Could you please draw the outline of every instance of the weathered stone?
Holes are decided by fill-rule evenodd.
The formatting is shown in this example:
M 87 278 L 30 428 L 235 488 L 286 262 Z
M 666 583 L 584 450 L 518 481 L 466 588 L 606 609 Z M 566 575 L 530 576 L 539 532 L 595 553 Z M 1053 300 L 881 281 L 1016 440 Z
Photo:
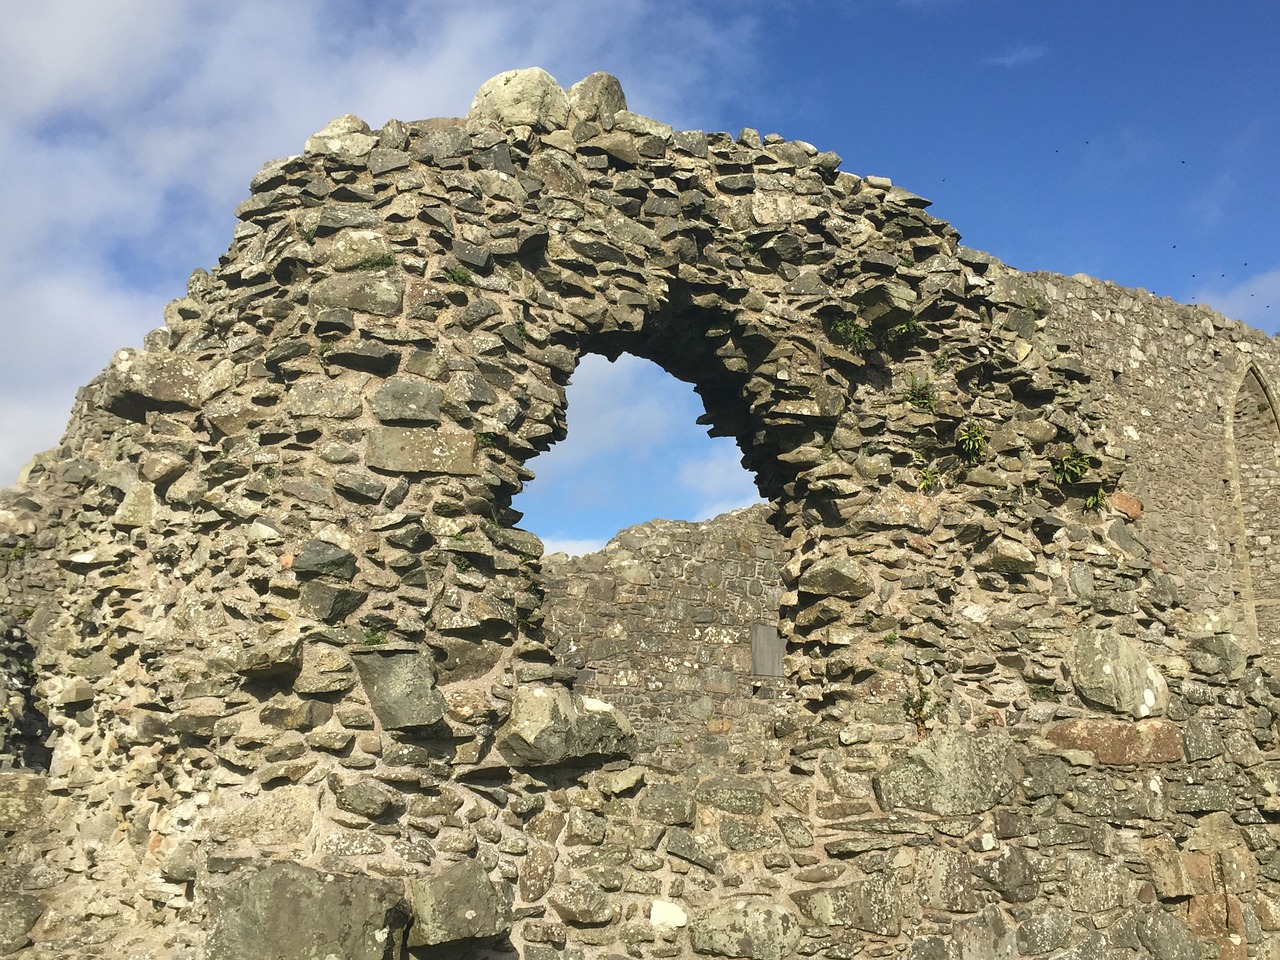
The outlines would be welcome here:
M 362 779 L 351 782 L 346 782 L 337 778 L 332 778 L 331 785 L 337 805 L 342 810 L 375 820 L 386 816 L 401 806 L 399 794 L 384 785 L 372 780 Z
M 1079 695 L 1093 704 L 1138 718 L 1162 715 L 1168 702 L 1168 691 L 1164 678 L 1132 641 L 1110 631 L 1083 631 L 1075 637 L 1072 654 L 1072 680 Z
M 511 926 L 510 898 L 491 881 L 483 867 L 475 861 L 461 861 L 434 871 L 430 877 L 412 879 L 408 885 L 413 921 L 406 944 L 411 948 L 493 938 L 507 933 Z
M 753 821 L 725 818 L 720 825 L 720 839 L 729 850 L 750 851 L 766 849 L 779 844 L 782 838 L 775 829 Z
M 715 871 L 716 859 L 714 855 L 714 842 L 704 834 L 694 834 L 683 828 L 674 828 L 668 832 L 667 845 L 667 852 L 671 855 L 709 871 Z
M 1150 721 L 1138 723 L 1104 720 L 1082 719 L 1061 722 L 1048 728 L 1045 733 L 1046 738 L 1064 749 L 1089 751 L 1100 764 L 1135 764 L 1176 762 L 1183 759 L 1182 736 L 1177 724 L 1161 721 Z
M 475 436 L 468 431 L 397 426 L 378 426 L 369 431 L 365 461 L 372 467 L 394 473 L 413 473 L 424 472 L 462 476 L 473 476 L 477 474 Z
M 375 415 L 384 422 L 438 423 L 440 419 L 440 403 L 443 397 L 442 388 L 418 377 L 397 377 L 385 381 L 373 395 L 372 404 Z
M 555 80 L 539 67 L 505 72 L 485 82 L 478 91 L 468 114 L 469 119 L 490 120 L 505 129 L 522 126 L 527 126 L 543 132 L 564 128 L 568 120 L 569 98 Z
M 606 893 L 596 884 L 584 879 L 574 879 L 565 884 L 554 887 L 547 896 L 548 902 L 563 921 L 578 925 L 596 925 L 609 923 L 614 917 L 614 911 Z
M 699 785 L 695 795 L 698 802 L 732 813 L 741 814 L 758 814 L 763 813 L 768 793 L 768 785 L 762 782 L 743 778 L 718 778 Z
M 326 575 L 348 580 L 354 578 L 356 567 L 356 557 L 349 551 L 329 542 L 317 540 L 308 540 L 301 544 L 292 559 L 291 568 L 296 574 L 309 575 Z
M 445 700 L 435 686 L 435 678 L 431 657 L 417 650 L 380 650 L 376 648 L 352 649 L 352 659 L 373 709 L 383 727 L 392 730 L 404 730 L 431 726 L 441 721 L 445 711 Z
M 591 756 L 610 756 L 629 755 L 635 748 L 635 735 L 627 720 L 602 701 L 579 697 L 559 688 L 534 686 L 518 688 L 507 721 L 498 732 L 497 747 L 513 764 L 520 766 L 546 766 Z
M 1023 956 L 1038 956 L 1050 952 L 1064 946 L 1070 934 L 1072 923 L 1070 915 L 1062 909 L 1052 909 L 1023 921 L 1017 928 L 1016 937 L 1018 950 Z
M 391 316 L 400 312 L 403 304 L 404 286 L 402 280 L 377 273 L 360 272 L 336 275 L 317 282 L 312 288 L 311 301 L 317 309 L 334 308 L 343 308 L 379 316 Z
M 1203 955 L 1200 947 L 1184 920 L 1160 908 L 1148 908 L 1140 912 L 1137 927 L 1138 940 L 1154 960 L 1198 960 Z
M 339 382 L 308 380 L 292 386 L 285 396 L 284 404 L 287 411 L 296 416 L 310 416 L 349 419 L 359 416 L 363 410 L 363 405 L 359 392 L 353 388 Z
M 113 357 L 104 377 L 101 402 L 104 407 L 126 417 L 137 418 L 141 411 L 148 409 L 180 408 L 196 409 L 200 402 L 198 378 L 191 362 L 185 358 L 161 355 L 126 349 L 120 351 Z
M 367 156 L 377 144 L 377 138 L 371 134 L 369 126 L 363 121 L 353 115 L 348 114 L 330 121 L 326 126 L 306 141 L 306 154 L 333 156 L 342 160 L 353 161 Z
M 339 586 L 318 580 L 313 580 L 304 584 L 300 593 L 300 605 L 303 611 L 318 620 L 328 623 L 335 623 L 341 621 L 358 609 L 367 597 L 366 591 Z
M 384 881 L 329 872 L 321 873 L 295 863 L 282 862 L 236 872 L 209 895 L 209 935 L 204 955 L 210 960 L 236 960 L 249 956 L 286 958 L 290 960 L 335 955 L 361 960 L 394 960 L 403 944 L 408 915 L 397 887 Z
M 696 811 L 696 806 L 693 796 L 687 791 L 674 784 L 658 783 L 649 786 L 640 798 L 637 809 L 640 816 L 667 825 L 689 826 L 693 824 Z
M 691 946 L 699 954 L 756 960 L 782 960 L 792 954 L 801 939 L 802 932 L 799 920 L 791 910 L 779 904 L 743 899 L 734 899 L 717 905 L 697 917 L 691 928 Z
M 625 95 L 618 80 L 608 73 L 596 72 L 571 86 L 567 92 L 570 109 L 581 119 L 609 121 L 619 112 L 627 109 Z
M 895 884 L 878 878 L 855 882 L 841 887 L 818 888 L 798 891 L 791 895 L 802 913 L 813 921 L 827 926 L 850 927 L 884 936 L 895 936 L 900 932 L 902 911 L 901 896 Z
M 847 558 L 835 557 L 818 561 L 809 567 L 800 577 L 799 585 L 802 592 L 820 596 L 833 596 L 854 599 L 860 599 L 870 594 L 875 587 L 863 566 Z
M 0 912 L 0 956 L 8 956 L 17 952 L 31 943 L 28 934 L 44 912 L 45 906 L 39 899 L 31 896 L 5 893 L 5 907 Z
M 996 805 L 1012 791 L 1015 781 L 1009 737 L 1002 732 L 992 731 L 978 737 L 962 731 L 946 729 L 939 731 L 895 761 L 875 778 L 875 789 L 886 810 L 904 806 L 932 811 L 944 815 L 952 815 L 983 812 Z

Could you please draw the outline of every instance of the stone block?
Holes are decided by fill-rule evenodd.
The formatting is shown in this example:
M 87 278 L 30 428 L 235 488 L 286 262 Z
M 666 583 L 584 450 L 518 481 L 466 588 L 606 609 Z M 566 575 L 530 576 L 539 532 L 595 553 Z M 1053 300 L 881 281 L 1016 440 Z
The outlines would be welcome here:
M 409 887 L 409 896 L 413 917 L 413 923 L 407 943 L 410 948 L 493 938 L 506 934 L 511 929 L 511 907 L 508 895 L 489 879 L 487 872 L 477 861 L 467 860 L 445 866 L 428 877 L 411 880 Z
M 446 428 L 434 429 L 415 427 L 381 425 L 370 430 L 367 441 L 366 462 L 370 467 L 395 473 L 417 473 L 421 472 L 467 476 L 478 475 L 475 438 L 471 432 Z
M 1072 651 L 1072 681 L 1079 695 L 1088 702 L 1110 710 L 1139 718 L 1162 715 L 1168 704 L 1167 685 L 1162 675 L 1146 657 L 1134 641 L 1108 630 L 1087 630 L 1075 635 Z
M 695 952 L 705 955 L 754 960 L 782 960 L 792 954 L 801 939 L 802 931 L 799 919 L 793 911 L 783 905 L 742 898 L 723 902 L 701 913 L 691 926 L 690 942 Z
M 234 872 L 221 887 L 209 891 L 209 935 L 204 955 L 207 960 L 241 960 L 246 957 L 270 957 L 279 960 L 310 960 L 317 957 L 338 956 L 352 960 L 394 960 L 399 957 L 409 916 L 397 885 L 367 877 L 316 871 L 292 862 L 281 862 Z
M 351 650 L 352 659 L 372 708 L 382 726 L 389 730 L 411 729 L 431 726 L 441 721 L 445 712 L 445 699 L 435 687 L 434 669 L 430 655 L 425 650 L 383 650 L 368 648 Z
M 959 730 L 940 730 L 896 760 L 874 778 L 874 787 L 882 806 L 888 810 L 903 806 L 931 811 L 944 815 L 972 814 L 991 809 L 1012 791 L 1016 781 L 1012 760 L 1012 746 L 1007 734 L 995 730 L 979 735 Z

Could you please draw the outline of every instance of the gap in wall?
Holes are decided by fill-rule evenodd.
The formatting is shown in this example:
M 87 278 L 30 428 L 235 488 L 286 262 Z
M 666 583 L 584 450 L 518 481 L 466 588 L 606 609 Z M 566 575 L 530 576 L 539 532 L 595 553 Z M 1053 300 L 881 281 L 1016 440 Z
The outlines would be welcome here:
M 695 423 L 705 410 L 692 385 L 679 381 L 654 363 L 624 353 L 614 363 L 594 353 L 583 357 L 568 386 L 567 438 L 526 464 L 536 475 L 511 504 L 525 515 L 518 525 L 540 536 L 549 552 L 587 553 L 602 547 L 618 530 L 653 519 L 702 520 L 761 500 L 750 473 L 741 464 L 741 453 L 732 439 L 707 437 L 706 428 Z

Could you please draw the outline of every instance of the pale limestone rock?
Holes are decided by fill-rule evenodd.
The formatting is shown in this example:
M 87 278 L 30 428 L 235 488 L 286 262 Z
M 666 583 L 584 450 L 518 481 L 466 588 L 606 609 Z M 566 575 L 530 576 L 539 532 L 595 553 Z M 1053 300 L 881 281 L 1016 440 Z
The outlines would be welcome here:
M 503 72 L 481 85 L 470 108 L 468 119 L 490 120 L 505 129 L 526 126 L 542 132 L 565 128 L 569 114 L 569 98 L 553 77 L 539 67 Z

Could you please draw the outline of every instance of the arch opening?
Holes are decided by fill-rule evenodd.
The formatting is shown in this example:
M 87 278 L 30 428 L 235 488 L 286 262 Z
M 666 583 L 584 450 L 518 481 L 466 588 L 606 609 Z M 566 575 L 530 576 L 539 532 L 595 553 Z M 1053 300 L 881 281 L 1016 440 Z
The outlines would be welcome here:
M 675 325 L 649 315 L 642 329 L 586 334 L 570 347 L 577 362 L 567 382 L 552 451 L 584 434 L 625 474 L 637 461 L 622 454 L 638 452 L 658 478 L 624 477 L 648 495 L 631 504 L 639 525 L 629 525 L 602 550 L 579 557 L 551 553 L 562 541 L 550 531 L 541 565 L 541 636 L 555 663 L 571 677 L 574 690 L 622 709 L 637 731 L 641 752 L 688 751 L 711 756 L 727 751 L 731 742 L 765 744 L 779 699 L 790 697 L 793 685 L 783 669 L 780 612 L 786 543 L 771 509 L 758 495 L 777 485 L 778 469 L 761 447 L 741 382 L 704 344 L 713 317 L 690 311 Z M 583 501 L 582 455 L 568 455 L 562 464 L 548 454 L 524 464 L 534 473 L 529 494 L 545 482 L 567 485 L 570 508 Z M 681 509 L 672 512 L 661 495 L 674 487 L 683 495 Z M 672 451 L 664 434 L 673 428 L 684 438 Z M 541 535 L 543 523 L 520 523 Z M 521 511 L 525 502 L 516 497 L 512 510 Z
M 1238 390 L 1233 412 L 1232 432 L 1238 483 L 1240 513 L 1243 521 L 1244 537 L 1238 562 L 1241 600 L 1246 614 L 1263 649 L 1273 649 L 1280 640 L 1280 425 L 1270 393 L 1256 370 L 1249 368 Z
M 696 422 L 705 412 L 696 394 L 652 362 L 625 353 L 612 363 L 598 353 L 583 356 L 566 391 L 566 437 L 526 464 L 536 475 L 513 500 L 512 507 L 523 516 L 518 525 L 540 536 L 548 553 L 562 551 L 574 555 L 597 551 L 617 532 L 649 520 L 703 521 L 733 509 L 761 502 L 752 474 L 741 465 L 742 453 L 731 439 L 709 436 Z

